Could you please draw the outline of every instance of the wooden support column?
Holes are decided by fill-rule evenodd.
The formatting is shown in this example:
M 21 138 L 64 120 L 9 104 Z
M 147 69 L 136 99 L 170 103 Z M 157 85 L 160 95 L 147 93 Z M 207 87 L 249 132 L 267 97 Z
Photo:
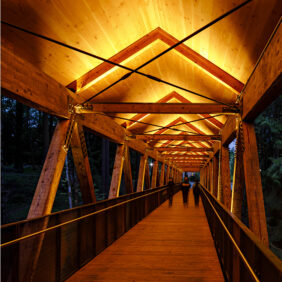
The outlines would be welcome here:
M 217 196 L 218 188 L 217 190 L 218 184 L 218 173 L 219 161 L 218 156 L 219 155 L 215 154 L 213 160 L 213 194 L 216 198 Z
M 246 191 L 248 208 L 249 224 L 250 228 L 261 240 L 265 245 L 268 245 L 268 237 L 264 204 L 262 187 L 260 171 L 259 162 L 255 132 L 253 124 L 243 122 L 242 125 L 244 141 L 244 149 L 243 156 L 244 170 Z
M 51 213 L 57 190 L 59 184 L 67 153 L 68 146 L 64 147 L 66 138 L 73 121 L 67 120 L 59 121 L 55 129 L 44 164 L 29 211 L 27 218 L 29 219 L 46 215 Z M 19 270 L 19 281 L 32 281 L 44 238 L 44 233 L 42 235 L 35 237 L 31 240 L 27 240 L 20 243 L 19 248 L 20 255 Z M 26 226 L 22 232 L 22 236 L 33 233 L 38 230 L 31 230 L 31 226 Z M 41 226 L 36 226 L 39 230 L 47 228 L 48 222 L 48 217 L 41 222 Z
M 156 187 L 159 187 L 160 185 L 160 173 L 159 168 L 159 164 L 158 162 L 157 169 L 157 176 Z
M 160 184 L 158 185 L 163 186 L 164 184 L 165 170 L 165 164 L 163 161 L 161 168 L 160 180 Z
M 109 151 L 109 142 L 107 139 L 103 138 L 102 141 L 102 153 L 101 151 L 102 157 L 102 182 L 102 191 L 105 196 L 106 196 L 109 190 L 110 184 L 109 166 L 110 162 Z
M 151 188 L 153 188 L 157 187 L 157 182 L 158 166 L 158 162 L 159 161 L 155 160 L 153 165 L 152 178 Z
M 209 191 L 210 189 L 210 177 L 209 166 L 210 166 L 208 161 L 206 168 L 206 186 Z
M 168 184 L 170 175 L 170 170 L 171 168 L 169 164 L 168 163 L 166 177 L 165 184 Z
M 221 149 L 221 179 L 223 194 L 223 202 L 229 211 L 231 207 L 231 184 L 230 175 L 229 156 L 229 149 L 226 147 L 222 146 Z
M 131 167 L 130 156 L 129 147 L 125 145 L 124 154 L 124 164 L 123 168 L 124 176 L 125 183 L 126 193 L 133 193 L 134 191 L 133 192 L 132 174 Z
M 244 187 L 244 173 L 242 153 L 237 151 L 236 156 L 236 157 L 234 161 L 233 184 L 232 194 L 231 207 L 231 212 L 240 219 L 241 219 L 242 208 L 242 204 Z M 241 154 L 241 156 L 238 155 Z
M 146 190 L 151 188 L 150 185 L 150 177 L 149 166 L 149 162 L 147 161 L 145 168 L 145 174 L 144 185 Z
M 217 188 L 218 186 L 217 193 L 217 200 L 222 203 L 223 203 L 223 193 L 222 180 L 221 182 L 222 176 L 222 172 L 221 174 L 222 166 L 222 157 L 221 150 L 220 148 L 219 155 L 219 162 L 218 179 L 218 184 Z
M 123 168 L 124 159 L 124 155 L 125 145 L 117 145 L 114 167 L 113 169 L 111 183 L 108 199 L 115 198 L 119 196 L 119 193 L 121 180 Z
M 211 158 L 209 165 L 210 177 L 210 181 L 209 183 L 210 187 L 210 191 L 213 195 L 214 193 L 214 188 L 213 183 L 214 185 L 213 179 L 213 175 L 214 177 L 213 172 L 213 161 Z
M 71 141 L 71 146 L 73 158 L 76 169 L 78 179 L 80 186 L 83 203 L 92 203 L 96 202 L 96 200 L 92 176 L 89 162 L 87 150 L 83 129 L 78 123 L 75 123 L 73 130 Z
M 45 215 L 51 213 L 57 190 L 59 184 L 67 153 L 67 151 L 64 147 L 65 142 L 68 130 L 71 124 L 71 120 L 63 120 L 59 121 L 54 132 L 52 139 L 38 183 L 36 189 L 30 208 L 29 212 L 27 217 L 28 219 Z
M 147 155 L 145 154 L 141 156 L 140 161 L 138 177 L 137 188 L 137 190 L 135 191 L 139 192 L 143 191 L 144 182 L 146 166 L 147 162 Z

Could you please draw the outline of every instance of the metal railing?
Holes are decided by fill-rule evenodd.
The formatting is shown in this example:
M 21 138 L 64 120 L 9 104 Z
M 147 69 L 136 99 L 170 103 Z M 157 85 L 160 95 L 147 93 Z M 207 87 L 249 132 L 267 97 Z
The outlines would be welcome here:
M 210 228 L 221 264 L 224 274 L 228 281 L 282 281 L 282 262 L 264 245 L 260 241 L 246 226 L 220 203 L 217 200 L 206 188 L 202 186 L 201 191 L 202 199 Z
M 56 281 L 63 281 L 92 259 L 141 220 L 152 211 L 164 202 L 168 197 L 167 188 L 169 187 L 165 186 L 130 194 L 117 198 L 103 201 L 67 210 L 30 220 L 26 220 L 19 222 L 2 226 L 2 243 L 1 248 L 2 258 L 2 281 L 30 281 L 32 277 L 33 281 L 47 282 Z M 24 273 L 27 267 L 32 268 L 28 263 L 30 261 L 31 265 L 35 261 L 36 268 L 28 272 L 33 276 L 26 276 Z M 179 185 L 175 185 L 175 192 L 179 191 Z

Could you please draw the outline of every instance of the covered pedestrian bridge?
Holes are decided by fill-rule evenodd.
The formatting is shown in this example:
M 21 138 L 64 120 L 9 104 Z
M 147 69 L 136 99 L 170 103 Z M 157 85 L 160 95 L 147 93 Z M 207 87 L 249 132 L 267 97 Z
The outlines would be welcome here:
M 3 95 L 58 118 L 58 120 L 26 220 L 1 226 L 2 281 L 253 281 L 281 281 L 282 266 L 280 261 L 268 248 L 268 236 L 254 122 L 257 116 L 281 94 L 281 4 L 277 1 L 175 1 L 26 1 L 2 1 L 1 87 Z M 94 180 L 91 172 L 85 138 L 85 130 L 117 144 L 108 198 L 102 201 L 96 201 Z M 51 213 L 68 150 L 72 153 L 84 205 L 72 209 Z M 200 203 L 196 204 L 191 190 L 187 207 L 183 205 L 180 192 L 183 175 L 187 172 L 200 175 Z M 136 185 L 134 183 L 129 150 L 135 150 L 140 156 Z M 230 171 L 228 146 L 236 138 L 235 171 Z M 243 193 L 247 199 L 248 227 L 241 221 Z M 170 177 L 175 182 L 173 205 L 168 205 L 168 182 Z M 120 195 L 122 177 L 125 185 L 126 195 Z M 230 174 L 234 175 L 231 189 Z

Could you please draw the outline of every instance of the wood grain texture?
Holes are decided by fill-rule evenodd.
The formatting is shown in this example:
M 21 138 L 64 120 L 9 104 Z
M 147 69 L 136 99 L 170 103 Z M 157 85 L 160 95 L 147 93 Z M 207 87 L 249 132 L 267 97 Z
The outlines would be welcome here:
M 130 158 L 130 154 L 128 146 L 125 145 L 124 156 L 124 165 L 123 167 L 124 177 L 126 192 L 129 193 L 133 193 L 134 191 L 133 192 L 132 174 Z
M 173 204 L 170 208 L 167 201 L 125 234 L 89 263 L 67 280 L 67 282 L 84 281 L 180 281 L 224 281 L 220 266 L 201 200 L 198 207 L 195 206 L 193 195 L 190 190 L 188 207 L 183 207 L 181 191 L 173 197 Z
M 145 140 L 149 141 L 152 140 L 177 140 L 196 141 L 200 141 L 215 140 L 219 140 L 221 136 L 217 135 L 198 135 L 178 134 L 138 134 L 137 136 L 136 134 L 136 139 Z
M 243 115 L 242 113 L 243 120 L 251 122 L 277 97 L 281 94 L 282 80 L 282 76 L 281 71 L 282 65 L 281 42 L 282 32 L 281 17 L 274 33 L 270 41 L 266 47 L 259 62 L 247 83 L 242 95 L 243 99 Z
M 230 175 L 229 156 L 229 149 L 223 146 L 222 145 L 221 152 L 221 181 L 223 193 L 223 201 L 228 210 L 230 210 L 231 206 L 231 184 Z
M 69 118 L 70 114 L 68 111 L 68 105 L 69 97 L 71 97 L 71 92 L 62 85 L 38 69 L 28 62 L 24 60 L 5 46 L 2 41 L 1 50 L 1 80 L 2 94 L 17 100 L 22 103 L 39 110 L 63 118 Z
M 165 169 L 165 163 L 162 163 L 160 177 L 160 181 L 159 185 L 162 186 L 164 185 Z
M 93 112 L 118 113 L 131 113 L 154 114 L 173 114 L 177 113 L 182 114 L 180 113 L 189 114 L 205 114 L 228 113 L 235 113 L 232 109 L 220 104 L 212 103 L 185 103 L 186 101 L 182 103 L 157 103 L 159 102 L 153 103 L 97 103 L 93 104 Z M 85 111 L 81 110 L 82 114 Z
M 71 144 L 73 159 L 75 165 L 77 176 L 80 186 L 81 193 L 83 201 L 83 203 L 92 203 L 96 202 L 96 198 L 94 190 L 94 186 L 88 156 L 86 144 L 83 129 L 77 122 L 74 126 L 72 135 Z
M 156 186 L 157 184 L 158 165 L 158 161 L 156 159 L 153 164 L 152 179 L 151 184 L 151 188 L 154 188 L 158 186 Z
M 115 158 L 114 167 L 113 169 L 111 183 L 109 192 L 108 199 L 114 198 L 119 196 L 119 193 L 121 180 L 123 168 L 124 159 L 124 155 L 125 145 L 117 145 L 116 155 Z
M 243 154 L 243 158 L 245 181 L 248 209 L 249 225 L 251 230 L 258 236 L 265 245 L 268 245 L 268 237 L 264 204 L 262 187 L 258 155 L 256 137 L 254 128 L 253 124 L 243 122 L 242 124 L 243 128 L 244 144 L 245 149 Z
M 146 154 L 144 155 L 142 155 L 140 159 L 139 169 L 138 176 L 137 188 L 136 191 L 138 192 L 143 191 L 145 175 L 145 173 L 147 161 L 148 158 Z
M 64 165 L 67 152 L 63 147 L 67 134 L 68 128 L 70 124 L 70 120 L 63 120 L 59 121 L 55 129 L 51 142 L 43 167 L 28 214 L 28 219 L 45 215 L 51 213 L 57 190 L 61 176 Z
M 189 152 L 201 152 L 212 151 L 212 148 L 199 148 L 191 147 L 183 148 L 179 148 L 175 147 L 175 148 L 170 147 L 166 148 L 167 147 L 163 147 L 161 148 L 156 148 L 157 151 L 161 151 L 163 152 L 168 151 L 172 152 L 170 151 L 181 152 L 179 151 Z
M 233 140 L 236 136 L 237 124 L 236 120 L 236 116 L 231 116 L 230 118 L 229 116 L 224 126 L 221 130 L 222 140 L 222 144 L 226 146 L 228 146 L 230 142 L 234 141 Z
M 219 163 L 218 156 L 216 155 L 214 155 L 213 160 L 213 194 L 216 198 L 217 197 L 217 193 L 218 179 L 218 169 Z

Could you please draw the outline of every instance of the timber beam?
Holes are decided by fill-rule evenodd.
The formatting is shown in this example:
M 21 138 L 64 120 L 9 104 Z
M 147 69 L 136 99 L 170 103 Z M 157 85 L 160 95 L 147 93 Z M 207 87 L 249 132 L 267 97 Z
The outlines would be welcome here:
M 140 135 L 136 135 L 136 139 L 145 140 L 145 141 L 158 140 L 175 140 L 194 141 L 204 141 L 217 140 L 221 140 L 220 135 L 197 135 L 177 134 L 138 134 Z
M 75 96 L 72 92 L 49 76 L 28 62 L 16 55 L 3 44 L 1 45 L 2 59 L 1 57 L 2 68 L 1 85 L 3 95 L 14 99 L 26 105 L 55 116 L 66 119 L 69 119 L 74 112 L 74 107 L 77 103 Z M 151 147 L 141 140 L 126 140 L 128 135 L 132 135 L 131 132 L 125 129 L 111 118 L 100 114 L 76 114 L 76 120 L 83 126 L 94 133 L 112 141 L 118 144 L 128 143 L 126 145 L 144 155 L 148 149 L 148 156 L 154 159 L 159 159 L 160 162 L 165 162 L 162 156 Z
M 242 108 L 242 117 L 243 121 L 251 122 L 276 98 L 281 94 L 282 83 L 281 64 L 282 66 L 281 43 L 282 34 L 281 17 L 266 46 L 263 51 L 257 64 L 255 69 L 251 75 L 242 93 L 242 98 L 241 102 Z
M 55 80 L 15 54 L 5 46 L 4 42 L 2 42 L 1 49 L 1 79 L 2 95 L 12 98 L 26 105 L 61 118 L 70 118 L 70 113 L 68 107 L 72 92 L 56 81 Z
M 180 148 L 174 147 L 176 148 L 168 147 L 159 147 L 161 148 L 156 148 L 156 151 L 162 152 L 169 151 L 175 151 L 175 152 L 179 151 L 196 152 L 202 152 L 213 151 L 213 149 L 211 148 L 196 148 L 192 147 Z
M 238 128 L 237 123 L 236 116 L 231 116 L 233 117 L 229 117 L 221 130 L 222 140 L 222 145 L 227 146 L 228 146 L 231 141 L 236 138 L 236 133 Z
M 220 104 L 212 103 L 97 103 L 93 104 L 87 104 L 84 106 L 77 106 L 75 109 L 76 113 L 93 113 L 97 112 L 112 113 L 131 113 L 158 114 L 219 114 L 217 113 L 231 114 L 238 113 L 239 109 L 235 105 L 232 107 L 228 107 L 224 105 Z
M 185 154 L 162 154 L 163 157 L 168 158 L 189 158 L 194 159 L 207 158 L 210 156 L 206 154 L 199 155 Z

